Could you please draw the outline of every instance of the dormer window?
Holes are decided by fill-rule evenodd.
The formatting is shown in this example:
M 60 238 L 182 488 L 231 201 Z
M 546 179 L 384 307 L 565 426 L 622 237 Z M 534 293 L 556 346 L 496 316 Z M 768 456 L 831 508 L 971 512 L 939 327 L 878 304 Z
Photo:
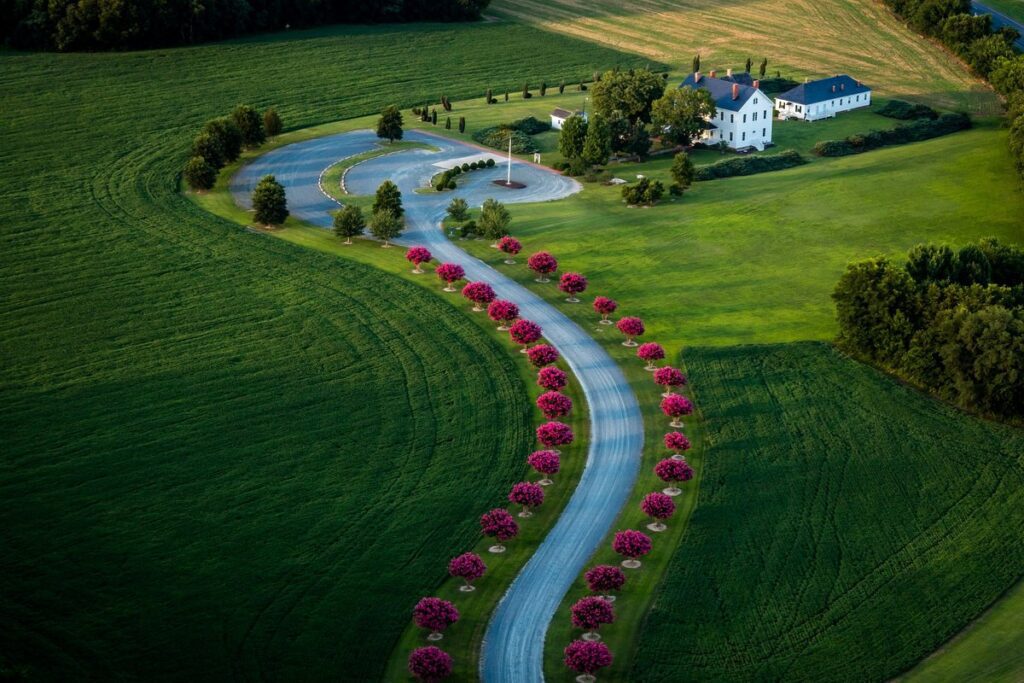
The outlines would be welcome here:
M 758 103 L 758 98 L 755 97 L 753 100 L 753 103 L 756 104 Z

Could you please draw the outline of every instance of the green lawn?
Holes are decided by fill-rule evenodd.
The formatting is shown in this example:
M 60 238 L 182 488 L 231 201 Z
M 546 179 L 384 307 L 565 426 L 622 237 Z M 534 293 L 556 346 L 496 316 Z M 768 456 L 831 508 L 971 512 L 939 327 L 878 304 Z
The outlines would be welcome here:
M 1024 23 L 1024 0 L 985 0 L 984 4 L 989 7 L 1021 23 Z
M 374 112 L 388 102 L 409 106 L 446 94 L 465 98 L 528 78 L 578 78 L 600 68 L 643 60 L 524 27 L 486 24 L 323 28 L 184 49 L 140 53 L 54 55 L 0 52 L 2 281 L 4 448 L 0 489 L 4 501 L 0 601 L 0 667 L 38 679 L 249 679 L 364 680 L 378 678 L 407 624 L 412 603 L 441 584 L 447 558 L 476 542 L 476 519 L 482 508 L 501 502 L 510 483 L 521 477 L 533 413 L 514 358 L 484 329 L 438 297 L 367 266 L 331 258 L 214 218 L 180 194 L 176 175 L 203 120 L 226 112 L 238 102 L 277 106 L 290 129 Z M 447 69 L 427 68 L 424 59 L 443 54 Z
M 821 345 L 807 344 L 690 349 L 685 356 L 704 415 L 708 450 L 698 502 L 687 532 L 665 575 L 665 584 L 644 624 L 632 670 L 616 681 L 887 680 L 942 644 L 1018 579 L 1024 564 L 1024 543 L 1019 532 L 1024 524 L 1024 433 L 971 419 Z
M 965 683 L 1017 683 L 1024 678 L 1024 583 L 1020 583 L 1003 597 L 964 632 L 931 656 L 898 680 L 909 682 L 938 683 L 945 681 L 957 681 Z

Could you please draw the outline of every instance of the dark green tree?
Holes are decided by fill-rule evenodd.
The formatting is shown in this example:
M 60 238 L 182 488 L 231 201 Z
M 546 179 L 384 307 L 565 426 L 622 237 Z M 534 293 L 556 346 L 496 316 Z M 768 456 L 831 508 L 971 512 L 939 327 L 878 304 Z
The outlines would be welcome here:
M 458 129 L 460 133 L 464 133 L 466 128 L 466 122 L 465 117 L 461 117 L 460 116 L 459 121 Z
M 282 120 L 274 107 L 266 109 L 263 115 L 263 119 L 264 131 L 268 137 L 275 137 L 281 133 L 283 128 Z
M 266 137 L 263 125 L 263 119 L 257 110 L 249 105 L 239 104 L 233 110 L 231 116 L 232 119 L 241 132 L 244 144 L 249 147 L 256 147 L 263 143 Z
M 208 190 L 212 188 L 216 182 L 217 170 L 211 165 L 202 156 L 192 156 L 186 164 L 183 170 L 183 177 L 188 185 L 194 190 Z
M 486 92 L 486 104 L 492 104 L 496 101 L 493 97 L 493 90 L 489 87 Z
M 266 175 L 257 183 L 252 195 L 252 202 L 255 213 L 254 217 L 256 222 L 268 225 L 278 225 L 284 222 L 289 214 L 287 206 L 285 189 L 276 179 L 273 175 Z
M 400 218 L 404 215 L 404 210 L 402 204 L 401 194 L 396 184 L 388 179 L 381 183 L 376 191 L 375 199 L 372 205 L 372 212 L 376 214 L 382 211 L 390 211 Z
M 403 136 L 403 119 L 400 111 L 396 106 L 392 105 L 385 108 L 382 112 L 377 123 L 376 134 L 378 138 L 386 139 L 390 142 L 397 140 L 401 140 Z
M 609 118 L 618 110 L 632 122 L 641 121 L 650 124 L 652 104 L 663 95 L 665 90 L 665 82 L 661 77 L 644 68 L 626 71 L 607 71 L 592 88 L 592 98 L 595 112 Z
M 511 216 L 503 204 L 489 197 L 483 204 L 477 223 L 479 229 L 482 234 L 496 243 L 500 238 L 508 234 L 508 226 L 511 220 Z
M 959 265 L 957 254 L 947 245 L 919 244 L 909 249 L 906 270 L 917 283 L 946 283 L 956 280 L 959 272 Z
M 452 199 L 447 208 L 447 215 L 452 220 L 460 223 L 468 220 L 469 216 L 467 202 L 461 198 Z
M 764 57 L 761 62 L 759 68 L 759 76 L 761 80 L 765 78 L 768 65 L 768 61 L 767 57 Z
M 363 234 L 366 227 L 366 223 L 361 210 L 358 206 L 349 204 L 334 213 L 333 218 L 333 232 L 337 237 L 345 239 L 345 244 L 352 244 L 352 238 Z
M 992 272 L 991 265 L 985 253 L 979 246 L 969 244 L 961 248 L 957 253 L 958 271 L 956 280 L 965 285 L 976 284 L 987 285 L 991 280 Z
M 704 89 L 695 89 L 687 87 L 671 89 L 652 105 L 652 119 L 657 129 L 662 131 L 662 137 L 676 144 L 688 145 L 702 134 L 706 125 L 706 121 L 715 115 L 716 108 L 710 93 Z
M 587 163 L 591 165 L 602 165 L 608 162 L 611 152 L 611 131 L 609 125 L 603 116 L 595 115 L 588 124 L 580 156 Z
M 685 152 L 680 152 L 674 156 L 672 165 L 670 171 L 678 193 L 681 193 L 690 187 L 694 180 L 695 172 L 695 167 L 692 161 Z
M 850 264 L 831 295 L 835 302 L 840 331 L 838 341 L 847 350 L 890 367 L 896 367 L 905 354 L 919 319 L 918 301 L 914 281 L 904 268 L 897 267 L 883 257 Z
M 504 101 L 507 102 L 509 101 L 509 93 L 507 89 L 504 94 Z
M 745 72 L 749 74 L 752 67 L 752 62 L 751 58 L 748 57 L 745 62 Z
M 201 132 L 209 133 L 217 139 L 222 150 L 224 161 L 229 163 L 238 159 L 241 153 L 243 142 L 243 136 L 241 131 L 230 117 L 221 117 L 207 122 Z
M 1014 246 L 1001 244 L 995 237 L 983 238 L 979 243 L 979 247 L 985 254 L 991 266 L 991 283 L 1009 287 L 1014 287 L 1024 284 L 1024 250 Z
M 451 127 L 451 117 L 449 116 L 450 117 L 446 117 L 445 129 L 450 131 Z
M 559 136 L 559 151 L 566 160 L 580 157 L 582 154 L 588 127 L 588 123 L 584 120 L 582 116 L 574 115 L 566 119 L 563 124 Z
M 696 54 L 693 58 L 692 63 L 692 67 L 691 72 L 694 73 L 700 71 L 701 59 L 699 54 Z
M 565 89 L 566 85 L 564 80 L 562 80 L 559 85 L 559 94 L 563 94 Z
M 403 218 L 392 210 L 386 209 L 384 210 L 376 211 L 372 214 L 369 225 L 370 232 L 377 238 L 383 241 L 383 247 L 390 247 L 389 241 L 398 237 L 402 233 L 404 226 Z
M 431 112 L 431 121 L 432 125 L 436 125 L 437 123 L 437 114 L 436 109 L 432 109 Z
M 225 163 L 225 152 L 219 137 L 208 132 L 201 132 L 193 141 L 191 151 L 193 157 L 202 157 L 208 164 L 216 169 L 222 168 Z

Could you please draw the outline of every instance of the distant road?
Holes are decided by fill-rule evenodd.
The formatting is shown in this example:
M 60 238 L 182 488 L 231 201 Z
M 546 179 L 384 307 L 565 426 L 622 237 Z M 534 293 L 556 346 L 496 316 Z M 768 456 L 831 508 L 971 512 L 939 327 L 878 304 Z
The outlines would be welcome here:
M 990 14 L 992 17 L 992 23 L 994 28 L 1000 28 L 1004 26 L 1009 26 L 1017 30 L 1021 37 L 1016 41 L 1016 45 L 1019 49 L 1024 50 L 1024 24 L 1019 22 L 1000 12 L 978 2 L 971 1 L 972 9 L 976 14 Z

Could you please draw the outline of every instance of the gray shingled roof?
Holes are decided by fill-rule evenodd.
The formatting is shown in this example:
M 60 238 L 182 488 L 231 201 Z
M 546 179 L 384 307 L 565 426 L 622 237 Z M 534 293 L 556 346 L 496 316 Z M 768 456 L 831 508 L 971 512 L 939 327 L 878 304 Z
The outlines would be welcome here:
M 732 96 L 733 82 L 717 78 L 711 78 L 702 74 L 699 84 L 695 85 L 694 74 L 690 73 L 680 86 L 703 89 L 707 90 L 711 95 L 717 109 L 722 109 L 730 111 L 737 111 L 758 91 L 755 87 L 735 83 L 738 87 L 738 98 L 734 100 Z
M 801 84 L 782 94 L 777 96 L 778 99 L 806 105 L 854 95 L 869 92 L 870 88 L 864 85 L 847 75 L 839 75 L 833 77 Z
M 551 115 L 556 117 L 565 119 L 577 114 L 580 114 L 580 112 L 574 112 L 561 108 L 556 108 L 552 111 Z

